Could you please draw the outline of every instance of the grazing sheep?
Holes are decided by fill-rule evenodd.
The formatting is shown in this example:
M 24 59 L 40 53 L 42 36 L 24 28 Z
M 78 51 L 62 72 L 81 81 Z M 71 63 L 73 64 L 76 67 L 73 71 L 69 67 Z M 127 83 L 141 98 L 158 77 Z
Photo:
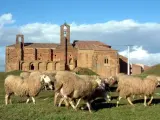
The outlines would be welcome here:
M 137 77 L 136 77 L 125 75 L 121 76 L 119 76 L 118 86 L 117 90 L 119 93 L 119 97 L 117 103 L 117 107 L 119 103 L 119 102 L 121 99 L 122 98 L 127 98 L 128 102 L 133 106 L 134 106 L 130 99 L 131 96 L 134 95 L 143 95 L 144 97 L 144 105 L 147 106 L 146 102 L 147 96 L 151 96 L 151 98 L 149 102 L 148 101 L 148 105 L 150 105 L 152 101 L 153 97 L 153 94 L 159 82 L 159 78 L 156 76 L 150 76 L 146 77 L 143 81 L 141 78 Z
M 25 102 L 27 103 L 29 102 L 29 98 L 31 97 L 34 104 L 35 104 L 35 100 L 34 97 L 38 95 L 42 88 L 44 83 L 50 83 L 47 81 L 50 81 L 49 77 L 45 75 L 38 72 L 32 72 L 28 78 L 24 78 L 23 80 L 23 78 L 19 76 L 9 75 L 7 76 L 4 82 L 5 94 L 5 104 L 7 105 L 9 101 L 11 104 L 11 95 L 13 95 L 13 94 L 17 96 L 23 97 L 24 96 L 28 97 L 27 101 Z
M 77 75 L 71 72 L 65 71 L 59 71 L 58 73 L 57 71 L 55 78 L 56 78 L 55 87 L 55 93 L 54 106 L 56 103 L 57 97 L 60 93 L 62 95 L 64 100 L 69 100 L 69 102 L 74 109 L 76 110 L 76 108 L 78 105 L 81 99 L 85 100 L 88 108 L 89 110 L 89 112 L 91 112 L 90 105 L 91 96 L 92 92 L 94 92 L 97 87 L 101 84 L 101 79 L 97 78 L 93 80 L 83 79 Z M 74 100 L 72 99 L 79 99 L 76 106 L 75 107 L 72 101 Z
M 48 86 L 50 84 L 46 84 L 45 86 L 45 90 L 47 90 L 47 87 L 52 90 L 54 89 L 55 75 L 57 74 L 54 72 L 41 72 L 46 75 L 50 78 L 51 82 L 49 83 L 52 85 Z

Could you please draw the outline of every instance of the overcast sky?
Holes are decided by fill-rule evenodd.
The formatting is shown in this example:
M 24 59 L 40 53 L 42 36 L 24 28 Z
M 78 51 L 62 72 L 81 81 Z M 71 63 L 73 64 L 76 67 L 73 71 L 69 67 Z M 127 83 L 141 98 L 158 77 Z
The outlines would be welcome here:
M 55 43 L 59 43 L 60 39 L 59 33 L 60 29 L 60 25 L 66 21 L 71 27 L 71 42 L 74 40 L 96 40 L 101 41 L 107 44 L 112 46 L 112 48 L 119 50 L 119 53 L 127 57 L 127 44 L 132 45 L 131 50 L 130 58 L 132 63 L 142 63 L 148 65 L 153 65 L 159 63 L 160 59 L 160 49 L 159 51 L 160 43 L 160 16 L 157 14 L 160 9 L 157 5 L 159 2 L 153 0 L 152 2 L 141 0 L 141 2 L 136 1 L 128 2 L 124 0 L 120 2 L 116 0 L 111 1 L 113 2 L 97 0 L 97 2 L 86 2 L 88 1 L 76 2 L 70 1 L 66 2 L 62 0 L 55 2 L 46 2 L 42 0 L 41 2 L 36 1 L 22 2 L 18 0 L 12 1 L 7 0 L 2 2 L 1 6 L 3 6 L 0 12 L 0 71 L 4 71 L 5 61 L 5 46 L 15 43 L 16 34 L 20 33 L 24 34 L 25 42 L 36 42 Z M 64 7 L 64 4 L 69 5 L 69 7 Z

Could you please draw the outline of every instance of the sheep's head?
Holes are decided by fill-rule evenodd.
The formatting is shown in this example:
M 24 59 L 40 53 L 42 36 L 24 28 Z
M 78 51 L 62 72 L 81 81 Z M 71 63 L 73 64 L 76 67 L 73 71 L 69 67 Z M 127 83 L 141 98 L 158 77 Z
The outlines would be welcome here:
M 158 87 L 160 84 L 160 76 L 153 75 L 149 75 L 145 78 L 151 79 L 156 81 Z
M 102 79 L 101 81 L 100 77 L 97 76 L 96 80 L 95 80 L 98 84 L 100 86 L 102 82 Z
M 160 77 L 158 76 L 157 75 L 158 86 L 160 85 Z
M 52 83 L 51 78 L 50 80 L 49 76 L 45 75 L 41 75 L 41 80 L 40 78 L 41 83 L 47 84 L 52 91 L 53 87 L 51 83 Z
M 104 80 L 106 84 L 108 84 L 110 86 L 114 85 L 117 81 L 116 77 L 112 76 L 108 77 L 110 78 L 105 78 Z

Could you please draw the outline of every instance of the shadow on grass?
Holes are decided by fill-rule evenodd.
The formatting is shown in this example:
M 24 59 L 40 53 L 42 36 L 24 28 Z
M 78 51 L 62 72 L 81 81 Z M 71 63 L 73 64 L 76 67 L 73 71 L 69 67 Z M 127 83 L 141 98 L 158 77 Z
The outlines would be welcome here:
M 93 100 L 95 101 L 91 103 L 92 109 L 93 111 L 97 111 L 101 109 L 109 108 L 116 107 L 116 103 L 108 103 L 103 99 L 96 99 L 98 100 Z M 83 110 L 88 110 L 87 106 L 85 105 L 87 104 L 83 104 L 81 108 L 79 109 L 83 108 Z M 119 106 L 123 105 L 125 104 L 119 104 Z
M 159 104 L 160 102 L 160 98 L 155 98 L 152 100 L 152 104 Z M 134 104 L 140 103 L 144 103 L 144 99 L 136 99 L 138 100 L 134 100 L 133 103 Z M 149 100 L 151 99 L 147 99 L 147 103 Z
M 112 86 L 111 88 L 110 86 L 110 91 L 113 92 L 115 92 L 117 88 L 116 86 Z

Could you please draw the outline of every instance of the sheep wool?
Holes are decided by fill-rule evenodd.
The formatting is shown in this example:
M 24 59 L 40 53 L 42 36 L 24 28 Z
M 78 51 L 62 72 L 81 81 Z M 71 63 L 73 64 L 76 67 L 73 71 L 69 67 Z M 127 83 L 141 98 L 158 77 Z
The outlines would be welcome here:
M 97 78 L 98 79 L 94 80 L 83 79 L 77 75 L 71 72 L 65 71 L 60 71 L 59 73 L 58 71 L 55 77 L 56 78 L 55 89 L 57 92 L 61 92 L 61 95 L 65 97 L 63 98 L 69 97 L 71 101 L 70 102 L 74 99 L 79 99 L 81 98 L 85 100 L 86 102 L 87 100 L 87 106 L 89 106 L 90 106 L 89 103 L 90 97 L 93 91 L 97 88 L 100 83 L 101 80 Z M 71 106 L 75 109 L 76 109 L 73 105 L 72 103 Z M 89 108 L 89 110 L 91 113 L 90 108 L 90 107 Z
M 29 100 L 29 97 L 32 97 L 33 103 L 35 103 L 35 101 L 33 97 L 37 96 L 41 90 L 42 86 L 43 87 L 42 83 L 46 81 L 43 79 L 49 79 L 48 76 L 43 75 L 39 72 L 32 72 L 28 78 L 24 78 L 23 80 L 23 78 L 19 76 L 9 75 L 7 76 L 4 82 L 4 86 L 6 94 L 5 97 L 5 101 L 6 105 L 8 104 L 8 100 L 9 100 L 11 95 L 14 94 L 17 96 L 22 96 L 20 97 L 27 96 Z M 29 101 L 28 99 L 27 101 Z
M 153 76 L 149 76 L 142 80 L 141 78 L 137 77 L 136 77 L 125 75 L 121 76 L 119 78 L 117 90 L 119 93 L 119 100 L 117 102 L 117 107 L 121 98 L 127 98 L 128 101 L 132 106 L 133 104 L 130 99 L 130 96 L 133 95 L 144 95 L 144 104 L 146 107 L 146 102 L 147 96 L 151 96 L 151 99 L 149 103 L 147 104 L 150 104 L 153 98 L 153 96 L 152 96 L 155 90 L 158 83 L 158 81 L 157 77 Z

